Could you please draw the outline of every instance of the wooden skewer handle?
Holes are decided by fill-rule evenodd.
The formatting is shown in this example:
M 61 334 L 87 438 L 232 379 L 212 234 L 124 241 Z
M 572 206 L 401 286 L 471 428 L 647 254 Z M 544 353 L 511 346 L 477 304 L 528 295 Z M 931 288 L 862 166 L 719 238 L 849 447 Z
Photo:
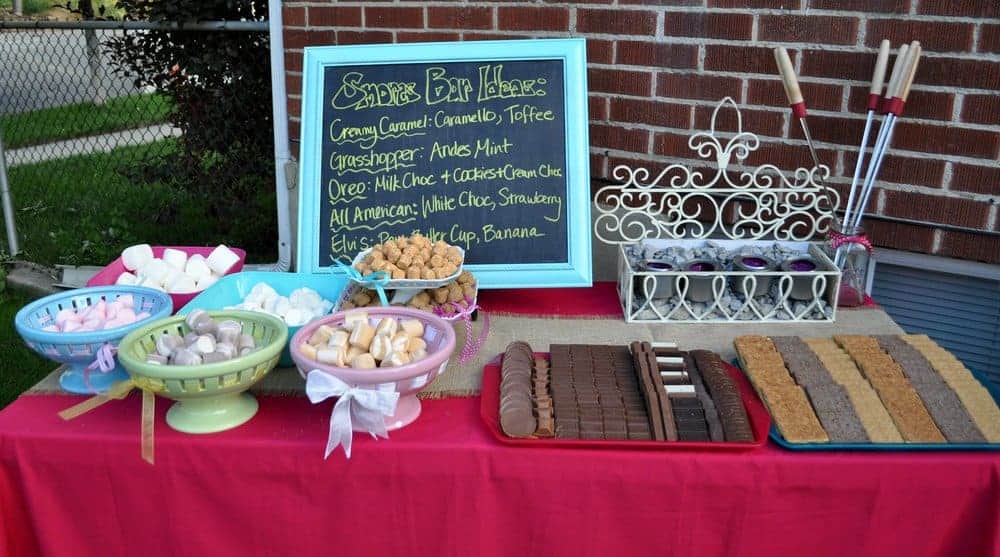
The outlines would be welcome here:
M 792 62 L 787 51 L 784 47 L 779 47 L 774 49 L 774 54 L 778 69 L 781 76 L 788 101 L 795 116 L 801 118 L 806 116 L 806 109 L 804 101 Z
M 912 50 L 916 50 L 912 56 L 908 74 L 900 96 L 901 100 L 905 103 L 907 99 L 914 80 L 922 50 L 922 49 L 918 43 Z
M 920 43 L 916 41 L 910 44 L 896 83 L 894 89 L 892 96 L 886 102 L 887 111 L 897 116 L 901 115 L 905 104 L 904 95 L 908 95 L 908 90 L 913 78 L 916 69 L 915 65 L 919 57 L 921 50 Z
M 880 108 L 880 112 L 884 113 L 888 113 L 888 100 L 894 96 L 902 69 L 909 49 L 909 45 L 901 45 L 894 61 L 888 84 L 887 83 L 885 95 L 883 97 L 883 102 Z
M 888 63 L 888 59 L 891 48 L 891 44 L 889 40 L 885 39 L 881 41 L 873 75 L 868 102 L 868 110 L 875 110 L 878 108 L 880 97 L 885 78 Z

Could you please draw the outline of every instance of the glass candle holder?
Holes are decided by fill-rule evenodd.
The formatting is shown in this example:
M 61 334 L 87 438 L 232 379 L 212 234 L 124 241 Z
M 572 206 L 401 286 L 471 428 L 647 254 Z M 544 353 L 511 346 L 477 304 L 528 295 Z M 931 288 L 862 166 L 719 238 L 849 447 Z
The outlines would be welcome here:
M 856 307 L 864 304 L 867 295 L 866 288 L 866 279 L 871 258 L 868 241 L 863 227 L 849 227 L 837 222 L 828 236 L 826 251 L 841 271 L 841 279 L 837 307 Z

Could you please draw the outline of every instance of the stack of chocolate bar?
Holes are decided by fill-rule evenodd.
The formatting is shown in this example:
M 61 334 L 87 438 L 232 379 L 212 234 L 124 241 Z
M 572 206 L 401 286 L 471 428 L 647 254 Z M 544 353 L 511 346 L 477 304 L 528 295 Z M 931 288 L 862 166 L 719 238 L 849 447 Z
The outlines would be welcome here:
M 550 437 L 576 439 L 752 442 L 753 434 L 738 388 L 726 372 L 718 356 L 708 351 L 697 351 L 692 355 L 679 351 L 674 344 L 636 342 L 629 346 L 551 345 L 550 361 L 535 357 L 531 376 L 530 347 L 521 341 L 508 346 L 502 366 L 501 401 L 501 427 L 511 437 Z M 530 401 L 530 409 L 525 412 L 525 400 Z
M 651 439 L 649 420 L 633 369 L 629 351 L 626 347 L 578 345 L 551 345 L 551 383 L 557 438 L 608 439 Z

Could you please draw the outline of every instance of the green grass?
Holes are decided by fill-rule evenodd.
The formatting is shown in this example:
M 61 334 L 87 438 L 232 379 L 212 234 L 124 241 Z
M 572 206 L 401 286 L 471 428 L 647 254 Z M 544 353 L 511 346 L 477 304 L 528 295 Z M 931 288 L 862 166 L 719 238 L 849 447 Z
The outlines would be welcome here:
M 172 106 L 169 98 L 158 94 L 137 94 L 129 96 L 114 98 L 101 105 L 88 102 L 0 116 L 0 129 L 3 133 L 6 148 L 11 149 L 55 141 L 140 127 L 165 122 Z
M 15 313 L 31 299 L 20 294 L 7 291 L 0 291 L 0 409 L 6 406 L 26 390 L 43 378 L 55 368 L 57 364 L 38 356 L 25 345 L 15 330 L 13 324 Z
M 44 12 L 50 9 L 52 4 L 52 0 L 24 0 L 23 5 L 23 15 L 32 15 Z M 0 10 L 13 10 L 13 5 L 12 0 L 0 0 Z
M 215 245 L 220 243 L 247 248 L 250 261 L 273 261 L 276 257 L 276 243 L 268 239 L 275 237 L 274 191 L 267 177 L 261 183 L 260 194 L 248 202 L 248 209 L 231 218 L 210 215 L 205 202 L 217 190 L 225 187 L 225 177 L 220 177 L 218 182 L 202 184 L 195 192 L 178 187 L 169 178 L 146 184 L 136 184 L 127 176 L 145 161 L 158 157 L 170 157 L 177 151 L 177 140 L 171 138 L 148 144 L 118 148 L 111 152 L 84 155 L 9 168 L 9 175 L 21 248 L 20 258 L 43 264 L 104 265 L 118 257 L 122 249 L 137 242 L 157 245 Z M 6 245 L 5 233 L 0 232 L 1 245 Z

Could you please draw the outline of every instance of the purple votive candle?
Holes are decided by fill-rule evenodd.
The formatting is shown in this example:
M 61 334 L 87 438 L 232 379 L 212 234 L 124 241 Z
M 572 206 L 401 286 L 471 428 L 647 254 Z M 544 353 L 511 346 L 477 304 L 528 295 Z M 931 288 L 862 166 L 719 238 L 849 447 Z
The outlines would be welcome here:
M 673 270 L 673 265 L 665 262 L 655 261 L 646 261 L 645 266 L 648 270 L 657 271 L 668 271 Z
M 694 272 L 707 272 L 715 270 L 715 265 L 711 263 L 703 262 L 697 262 L 690 265 L 687 270 Z
M 763 259 L 755 257 L 744 257 L 741 261 L 745 266 L 757 269 L 762 269 L 768 266 L 767 262 Z
M 792 271 L 797 272 L 805 272 L 812 271 L 816 269 L 816 265 L 812 262 L 807 260 L 797 260 L 790 263 L 789 267 Z

